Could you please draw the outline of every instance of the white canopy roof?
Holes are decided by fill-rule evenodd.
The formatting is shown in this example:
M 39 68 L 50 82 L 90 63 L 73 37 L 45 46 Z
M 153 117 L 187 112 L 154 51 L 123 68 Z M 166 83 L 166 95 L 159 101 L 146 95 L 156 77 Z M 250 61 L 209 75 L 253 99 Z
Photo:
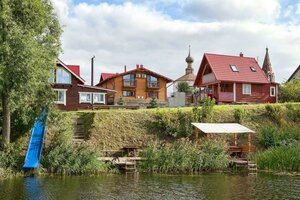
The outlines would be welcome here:
M 232 133 L 254 133 L 254 131 L 244 126 L 237 123 L 193 123 L 191 124 L 200 130 L 205 133 L 215 133 L 219 134 Z

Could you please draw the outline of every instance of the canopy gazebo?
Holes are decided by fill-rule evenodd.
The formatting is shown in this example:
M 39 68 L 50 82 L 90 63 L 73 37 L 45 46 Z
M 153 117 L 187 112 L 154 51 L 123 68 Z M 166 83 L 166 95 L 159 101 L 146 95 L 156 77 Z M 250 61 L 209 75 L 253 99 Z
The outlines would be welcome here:
M 199 135 L 199 131 L 203 132 L 208 137 L 209 134 L 233 134 L 234 136 L 234 146 L 229 146 L 229 150 L 227 151 L 238 152 L 246 152 L 246 151 L 250 152 L 254 151 L 254 145 L 251 144 L 252 140 L 252 134 L 256 132 L 240 124 L 236 123 L 192 123 L 192 124 L 195 128 L 195 133 L 196 141 L 198 144 Z M 243 147 L 238 147 L 237 140 L 237 134 L 246 134 L 244 133 L 248 134 L 248 145 L 244 145 Z

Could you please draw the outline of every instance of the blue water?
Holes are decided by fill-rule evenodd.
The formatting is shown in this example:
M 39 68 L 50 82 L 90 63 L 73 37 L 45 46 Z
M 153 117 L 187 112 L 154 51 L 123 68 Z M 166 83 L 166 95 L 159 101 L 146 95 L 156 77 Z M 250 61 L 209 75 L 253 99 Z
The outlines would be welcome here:
M 219 199 L 223 200 L 236 199 L 257 199 L 261 200 L 270 199 L 300 199 L 300 176 L 279 176 L 261 173 L 256 176 L 216 173 L 210 173 L 199 175 L 158 175 L 136 174 L 103 175 L 99 176 L 64 176 L 66 177 L 56 176 L 28 177 L 26 178 L 20 177 L 3 180 L 0 180 L 0 199 L 41 199 L 45 200 L 50 199 L 60 199 L 64 200 L 79 199 L 168 199 Z

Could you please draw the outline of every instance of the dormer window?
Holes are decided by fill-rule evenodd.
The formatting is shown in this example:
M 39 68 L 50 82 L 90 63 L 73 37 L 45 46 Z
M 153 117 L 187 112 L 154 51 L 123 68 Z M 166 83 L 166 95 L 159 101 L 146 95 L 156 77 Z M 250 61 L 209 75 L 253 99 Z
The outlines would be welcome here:
M 237 66 L 235 65 L 230 65 L 231 68 L 233 72 L 239 72 Z
M 256 68 L 252 66 L 250 66 L 250 68 L 252 72 L 256 72 Z

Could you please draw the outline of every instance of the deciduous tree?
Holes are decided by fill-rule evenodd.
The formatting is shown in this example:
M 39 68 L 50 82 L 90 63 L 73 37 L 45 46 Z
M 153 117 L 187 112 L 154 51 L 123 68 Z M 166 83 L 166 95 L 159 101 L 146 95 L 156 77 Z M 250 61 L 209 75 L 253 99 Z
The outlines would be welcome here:
M 51 102 L 52 91 L 48 80 L 50 76 L 50 69 L 54 67 L 55 61 L 60 50 L 60 39 L 61 29 L 57 17 L 49 0 L 0 0 L 0 93 L 3 116 L 2 136 L 2 147 L 6 146 L 10 142 L 11 124 L 22 132 L 26 132 L 32 124 L 34 120 L 41 112 L 42 108 Z

